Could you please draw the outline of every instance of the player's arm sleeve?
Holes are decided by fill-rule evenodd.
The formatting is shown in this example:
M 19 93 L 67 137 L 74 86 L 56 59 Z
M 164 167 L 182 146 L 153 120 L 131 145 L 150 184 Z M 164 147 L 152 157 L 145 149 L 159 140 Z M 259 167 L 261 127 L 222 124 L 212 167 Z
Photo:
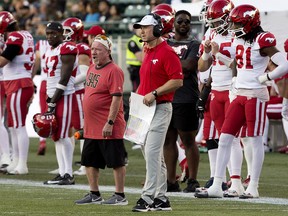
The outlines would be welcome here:
M 18 55 L 21 49 L 21 46 L 14 44 L 8 44 L 6 48 L 1 55 L 3 57 L 9 60 L 10 61 L 11 61 L 16 57 L 14 56 Z

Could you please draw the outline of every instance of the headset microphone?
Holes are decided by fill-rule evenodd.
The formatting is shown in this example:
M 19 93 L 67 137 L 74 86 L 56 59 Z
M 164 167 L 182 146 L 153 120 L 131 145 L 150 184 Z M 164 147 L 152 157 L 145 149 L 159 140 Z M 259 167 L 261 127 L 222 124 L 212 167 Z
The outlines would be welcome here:
M 141 39 L 139 39 L 139 41 L 140 43 L 145 42 Z

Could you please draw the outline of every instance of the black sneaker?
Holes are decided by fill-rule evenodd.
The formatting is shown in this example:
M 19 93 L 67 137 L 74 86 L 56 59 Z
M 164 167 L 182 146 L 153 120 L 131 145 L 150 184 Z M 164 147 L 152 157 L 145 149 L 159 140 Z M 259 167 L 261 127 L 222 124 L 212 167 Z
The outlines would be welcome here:
M 7 173 L 7 167 L 10 165 L 6 164 L 2 164 L 0 168 L 0 173 Z
M 132 211 L 135 212 L 147 212 L 151 210 L 152 206 L 153 205 L 149 205 L 144 199 L 140 198 L 137 202 L 135 206 L 133 207 Z
M 75 181 L 74 176 L 70 176 L 67 172 L 62 179 L 62 180 L 59 181 L 58 185 L 74 185 L 75 183 Z
M 54 185 L 59 184 L 59 182 L 63 180 L 63 176 L 62 178 L 60 174 L 57 174 L 59 175 L 55 175 L 57 176 L 55 177 L 51 180 L 45 181 L 44 184 L 49 185 Z
M 167 192 L 181 192 L 181 190 L 179 186 L 178 182 L 177 180 L 174 184 L 167 181 Z
M 214 179 L 214 177 L 211 177 L 205 184 L 204 188 L 210 188 L 208 187 L 212 186 Z
M 206 183 L 204 187 L 205 188 L 210 188 L 208 187 L 212 186 L 214 179 L 214 177 L 211 177 Z M 227 183 L 223 182 L 222 183 L 222 190 L 224 191 L 228 190 L 228 186 Z
M 199 188 L 200 186 L 199 182 L 196 180 L 192 179 L 188 179 L 187 186 L 183 191 L 184 193 L 188 193 L 195 192 L 196 188 Z
M 167 197 L 166 200 L 167 198 L 166 202 L 163 201 L 157 198 L 156 199 L 155 197 L 154 202 L 152 206 L 151 211 L 170 211 L 172 210 L 169 199 Z

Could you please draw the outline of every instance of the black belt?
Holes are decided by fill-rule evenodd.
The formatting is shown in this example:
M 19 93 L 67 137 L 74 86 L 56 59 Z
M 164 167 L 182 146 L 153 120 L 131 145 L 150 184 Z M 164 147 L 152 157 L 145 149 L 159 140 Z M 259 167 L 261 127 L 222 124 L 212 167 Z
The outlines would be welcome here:
M 165 101 L 160 101 L 156 103 L 157 105 L 167 103 L 171 103 L 171 101 L 167 101 L 163 100 Z

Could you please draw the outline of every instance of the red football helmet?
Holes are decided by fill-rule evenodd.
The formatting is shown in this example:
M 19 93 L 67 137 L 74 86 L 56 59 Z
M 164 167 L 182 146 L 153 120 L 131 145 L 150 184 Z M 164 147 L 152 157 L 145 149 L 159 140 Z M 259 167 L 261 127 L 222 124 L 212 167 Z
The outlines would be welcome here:
M 5 11 L 1 11 L 0 14 L 0 33 L 3 34 L 5 32 L 7 27 L 12 24 L 16 22 L 16 21 L 13 15 L 9 12 Z
M 229 19 L 230 22 L 233 22 L 233 26 L 230 30 L 234 33 L 236 38 L 242 37 L 244 35 L 252 31 L 255 27 L 260 26 L 261 23 L 259 10 L 253 6 L 252 5 L 244 4 L 245 5 L 240 5 L 236 7 L 230 12 Z
M 207 10 L 209 6 L 212 2 L 214 0 L 207 0 L 203 5 L 199 15 L 199 21 L 201 21 L 206 22 L 207 20 Z
M 234 7 L 234 5 L 231 1 L 225 0 L 216 0 L 218 1 L 213 1 L 209 6 L 207 12 L 207 23 L 210 28 L 216 30 L 218 34 L 222 34 L 224 32 L 228 29 L 228 18 L 229 14 Z
M 43 114 L 39 113 L 38 113 L 33 116 L 33 118 L 32 122 L 35 132 L 41 137 L 47 138 L 52 136 L 55 132 L 56 133 L 58 126 L 55 115 L 50 113 L 45 113 Z
M 152 10 L 151 13 L 154 13 L 160 16 L 163 25 L 163 29 L 161 33 L 162 35 L 168 33 L 172 32 L 175 18 L 175 13 L 176 13 L 174 9 L 168 4 L 163 3 L 158 5 L 153 8 L 153 12 Z
M 67 19 L 63 21 L 62 25 L 63 25 L 64 32 L 63 34 L 65 38 L 64 40 L 67 41 L 74 41 L 74 42 L 82 40 L 84 31 L 84 25 L 82 21 L 80 19 L 76 18 L 67 18 Z

